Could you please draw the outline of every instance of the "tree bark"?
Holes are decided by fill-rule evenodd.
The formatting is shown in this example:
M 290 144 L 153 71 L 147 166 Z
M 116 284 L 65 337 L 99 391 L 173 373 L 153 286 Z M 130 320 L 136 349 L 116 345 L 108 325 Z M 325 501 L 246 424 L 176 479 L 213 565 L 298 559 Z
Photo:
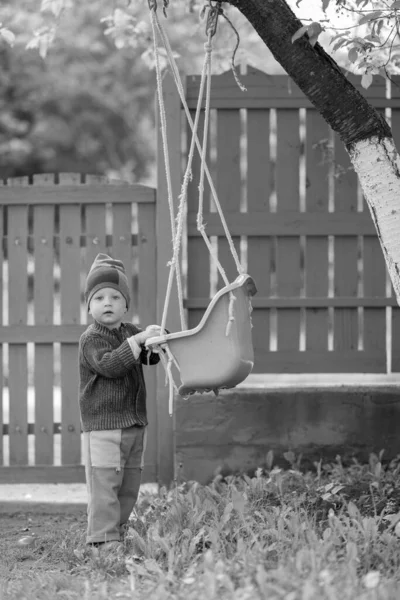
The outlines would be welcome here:
M 374 223 L 397 299 L 400 305 L 400 204 L 399 200 L 400 188 L 400 159 L 392 138 L 379 139 L 376 135 L 353 144 L 349 151 L 350 159 L 357 174 Z
M 358 177 L 375 225 L 398 302 L 400 305 L 400 158 L 394 145 L 391 130 L 385 119 L 347 79 L 337 64 L 317 42 L 313 47 L 305 35 L 292 44 L 292 36 L 302 25 L 285 0 L 226 0 L 245 16 L 277 60 L 344 143 Z

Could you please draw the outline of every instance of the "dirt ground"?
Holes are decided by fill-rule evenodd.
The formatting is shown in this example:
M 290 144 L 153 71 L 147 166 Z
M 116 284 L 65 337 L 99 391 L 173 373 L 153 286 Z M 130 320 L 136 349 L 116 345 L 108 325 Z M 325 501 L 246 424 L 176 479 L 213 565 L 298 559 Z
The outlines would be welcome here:
M 73 570 L 77 557 L 85 546 L 87 497 L 85 484 L 20 484 L 16 485 L 0 485 L 0 582 L 22 579 L 29 573 L 64 573 Z M 157 484 L 142 484 L 141 493 L 156 493 Z M 25 538 L 25 542 L 20 542 Z
M 64 572 L 68 566 L 65 562 L 65 540 L 75 539 L 77 548 L 83 545 L 86 524 L 86 512 L 84 508 L 80 507 L 60 513 L 51 514 L 34 511 L 0 513 L 0 580 L 7 581 L 18 579 L 26 574 L 29 570 L 37 572 L 42 571 L 53 571 Z M 23 540 L 27 541 L 29 545 L 23 545 Z

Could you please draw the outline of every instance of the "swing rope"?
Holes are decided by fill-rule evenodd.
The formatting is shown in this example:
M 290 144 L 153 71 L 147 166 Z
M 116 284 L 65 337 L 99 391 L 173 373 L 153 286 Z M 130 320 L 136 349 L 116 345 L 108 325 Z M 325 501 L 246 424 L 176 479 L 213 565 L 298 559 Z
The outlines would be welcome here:
M 154 19 L 166 52 L 176 86 L 189 124 L 195 138 L 195 143 L 200 155 L 203 153 L 196 131 L 194 131 L 194 124 L 187 104 L 183 86 L 179 72 L 168 38 L 155 10 L 152 10 Z M 207 164 L 204 159 L 203 166 L 215 205 L 222 224 L 225 235 L 239 275 L 244 273 L 244 272 L 226 222 Z M 230 284 L 223 268 L 212 249 L 211 244 L 206 242 L 209 249 L 226 284 Z M 209 104 L 210 90 L 210 86 L 208 86 L 208 112 L 210 109 Z M 216 29 L 210 25 L 211 32 L 213 36 Z M 205 240 L 204 228 L 201 232 Z M 215 17 L 218 17 L 219 12 L 215 12 Z M 211 51 L 209 56 L 207 53 L 211 60 Z
M 178 213 L 176 219 L 177 224 L 175 230 L 175 224 L 172 231 L 173 241 L 173 255 L 169 264 L 170 269 L 165 299 L 161 325 L 162 332 L 164 331 L 166 319 L 172 288 L 173 280 L 175 274 L 180 283 L 178 293 L 180 306 L 183 311 L 183 302 L 180 278 L 178 271 L 179 267 L 179 255 L 183 231 L 183 227 L 188 187 L 191 176 L 191 168 L 193 160 L 195 148 L 195 137 L 198 127 L 201 105 L 203 94 L 206 70 L 208 59 L 206 58 L 203 68 L 201 80 L 202 82 L 201 90 L 199 97 L 194 126 L 194 133 L 191 144 L 186 169 L 183 179 L 179 201 Z M 158 96 L 163 99 L 160 104 L 161 121 L 161 125 L 163 144 L 167 149 L 167 154 L 164 153 L 164 157 L 168 159 L 167 134 L 165 108 L 163 97 L 162 81 L 155 24 L 156 11 L 152 9 L 151 14 L 156 64 Z M 172 192 L 169 196 L 170 201 L 169 203 L 171 222 L 174 220 L 174 211 L 172 197 Z M 169 160 L 165 160 L 168 174 L 168 180 L 171 184 Z
M 205 227 L 203 219 L 204 191 L 204 181 L 209 124 L 210 110 L 211 86 L 211 67 L 212 45 L 212 38 L 216 31 L 218 15 L 217 8 L 213 14 L 215 15 L 214 22 L 210 17 L 212 14 L 210 9 L 208 24 L 208 41 L 205 45 L 207 56 L 206 66 L 207 74 L 207 82 L 204 125 L 202 145 L 200 173 L 199 186 L 199 198 L 197 220 L 197 229 L 201 234 L 212 257 L 216 263 L 221 275 L 224 279 L 225 285 L 229 284 L 226 274 L 205 231 Z M 226 331 L 228 337 L 234 318 L 234 303 L 236 299 L 233 293 L 230 291 L 230 299 L 228 309 L 228 321 Z M 231 237 L 230 242 L 234 248 Z M 202 99 L 203 94 L 201 89 L 201 97 Z
M 170 216 L 172 236 L 173 240 L 176 240 L 176 235 L 174 219 L 173 197 L 170 166 L 169 153 L 167 139 L 167 131 L 166 116 L 162 86 L 162 79 L 159 55 L 158 47 L 156 41 L 157 35 L 154 21 L 151 17 L 151 22 L 153 34 L 157 84 L 160 117 L 163 149 L 168 196 L 168 200 Z M 186 323 L 183 302 L 183 295 L 179 261 L 174 261 L 170 266 L 170 272 L 167 289 L 167 294 L 165 299 L 161 327 L 161 331 L 165 331 L 166 316 L 171 293 L 174 269 L 176 269 L 177 290 L 181 325 L 181 329 L 186 330 Z M 155 9 L 150 11 L 151 15 L 155 14 Z

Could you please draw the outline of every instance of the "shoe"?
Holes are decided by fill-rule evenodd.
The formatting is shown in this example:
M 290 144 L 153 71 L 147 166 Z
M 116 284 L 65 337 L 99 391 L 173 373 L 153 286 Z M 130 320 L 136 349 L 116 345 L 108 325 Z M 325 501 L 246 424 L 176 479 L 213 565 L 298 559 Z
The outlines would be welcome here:
M 104 553 L 109 554 L 122 554 L 123 552 L 123 547 L 124 549 L 122 542 L 116 540 L 114 541 L 105 542 L 99 545 L 99 549 L 102 554 Z
M 126 523 L 122 525 L 120 525 L 120 538 L 122 542 L 124 541 L 129 528 L 128 524 Z

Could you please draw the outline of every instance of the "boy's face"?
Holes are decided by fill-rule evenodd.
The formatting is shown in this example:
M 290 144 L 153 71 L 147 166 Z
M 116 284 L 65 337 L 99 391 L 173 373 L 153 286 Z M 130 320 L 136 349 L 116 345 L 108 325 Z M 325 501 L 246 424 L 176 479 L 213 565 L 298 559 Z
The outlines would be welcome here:
M 127 312 L 126 301 L 123 295 L 118 291 L 112 288 L 102 288 L 93 295 L 90 301 L 89 310 L 95 320 L 110 329 L 117 328 L 121 325 L 124 314 Z

